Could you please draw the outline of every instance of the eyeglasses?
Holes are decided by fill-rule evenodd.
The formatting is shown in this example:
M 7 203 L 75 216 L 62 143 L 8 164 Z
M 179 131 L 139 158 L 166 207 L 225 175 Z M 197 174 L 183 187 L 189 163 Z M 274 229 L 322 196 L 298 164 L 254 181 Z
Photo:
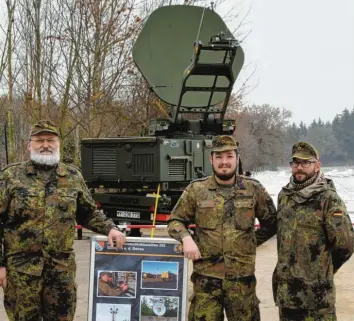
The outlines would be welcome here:
M 317 161 L 314 161 L 305 160 L 301 161 L 290 161 L 289 163 L 291 167 L 295 168 L 299 167 L 300 164 L 303 167 L 301 168 L 305 168 L 305 169 L 310 167 L 312 163 L 317 163 Z
M 29 141 L 34 142 L 37 144 L 42 145 L 46 142 L 50 145 L 52 145 L 56 143 L 57 141 L 58 143 L 58 139 L 35 139 L 37 140 L 32 139 Z

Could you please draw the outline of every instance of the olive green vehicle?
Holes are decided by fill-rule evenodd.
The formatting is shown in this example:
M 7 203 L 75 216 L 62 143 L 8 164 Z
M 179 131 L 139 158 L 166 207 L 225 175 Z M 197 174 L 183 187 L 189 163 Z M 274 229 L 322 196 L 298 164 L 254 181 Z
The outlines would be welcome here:
M 148 135 L 143 137 L 121 137 L 90 139 L 82 139 L 82 171 L 88 186 L 92 189 L 94 198 L 102 207 L 105 213 L 118 224 L 152 224 L 155 211 L 157 224 L 166 223 L 170 212 L 184 189 L 191 181 L 211 174 L 212 170 L 209 159 L 212 138 L 216 135 L 232 134 L 235 128 L 235 122 L 224 118 L 234 83 L 242 67 L 244 60 L 244 54 L 242 49 L 218 14 L 207 8 L 184 5 L 162 7 L 153 12 L 147 20 L 133 47 L 133 59 L 152 91 L 170 107 L 170 117 L 166 119 L 154 119 L 150 121 Z M 155 209 L 156 194 L 159 190 L 158 207 Z M 134 229 L 131 235 L 139 235 L 139 230 Z

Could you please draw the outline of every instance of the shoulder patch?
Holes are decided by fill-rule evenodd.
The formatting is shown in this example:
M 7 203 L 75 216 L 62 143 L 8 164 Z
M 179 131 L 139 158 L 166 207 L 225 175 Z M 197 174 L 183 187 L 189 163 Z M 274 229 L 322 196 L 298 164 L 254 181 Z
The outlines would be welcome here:
M 65 164 L 68 168 L 69 169 L 74 169 L 79 172 L 81 173 L 81 169 L 78 167 L 72 164 Z
M 12 163 L 8 164 L 2 168 L 1 167 L 1 171 L 5 171 L 7 169 L 12 167 L 21 165 L 23 163 L 21 162 L 15 162 L 17 163 Z

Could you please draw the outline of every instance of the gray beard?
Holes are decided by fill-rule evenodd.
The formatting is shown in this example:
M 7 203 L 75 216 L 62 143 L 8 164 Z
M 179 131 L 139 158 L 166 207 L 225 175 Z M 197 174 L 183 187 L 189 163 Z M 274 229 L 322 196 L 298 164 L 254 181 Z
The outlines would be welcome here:
M 60 160 L 60 154 L 59 150 L 57 151 L 55 151 L 50 155 L 41 154 L 41 153 L 31 150 L 30 155 L 30 160 L 38 164 L 52 166 L 58 164 Z

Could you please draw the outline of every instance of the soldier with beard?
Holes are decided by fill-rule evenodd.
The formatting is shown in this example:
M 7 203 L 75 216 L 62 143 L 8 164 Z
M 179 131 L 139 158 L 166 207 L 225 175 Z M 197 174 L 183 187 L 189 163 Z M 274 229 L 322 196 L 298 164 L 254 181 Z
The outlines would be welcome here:
M 276 210 L 271 198 L 262 185 L 255 180 L 237 174 L 237 166 L 239 158 L 236 143 L 232 136 L 218 136 L 213 139 L 210 160 L 214 174 L 206 178 L 192 182 L 185 190 L 171 213 L 168 225 L 168 231 L 170 236 L 183 243 L 184 256 L 194 261 L 194 269 L 191 279 L 193 283 L 194 291 L 188 317 L 189 321 L 216 321 L 223 320 L 224 309 L 229 321 L 260 321 L 259 301 L 256 295 L 255 261 L 256 247 L 271 238 L 276 233 Z M 195 235 L 191 236 L 187 228 L 190 223 L 196 223 Z M 255 217 L 259 220 L 260 226 L 259 230 L 254 229 Z
M 344 203 L 337 193 L 333 182 L 322 174 L 318 151 L 311 145 L 305 142 L 297 142 L 292 149 L 292 158 L 290 162 L 292 173 L 289 183 L 283 188 L 278 197 L 277 234 L 278 261 L 273 276 L 273 289 L 274 299 L 278 307 L 281 321 L 336 321 L 335 302 L 334 273 L 350 258 L 353 252 L 353 228 Z
M 60 163 L 60 139 L 58 130 L 51 121 L 40 121 L 32 127 L 28 144 L 30 158 L 27 162 L 12 164 L 3 169 L 0 174 L 0 218 L 3 222 L 4 228 L 3 242 L 0 246 L 0 285 L 4 290 L 4 305 L 10 321 L 59 321 L 73 321 L 76 304 L 76 290 L 75 277 L 76 267 L 73 246 L 76 222 L 96 232 L 107 235 L 110 245 L 115 241 L 117 248 L 122 248 L 126 238 L 116 227 L 113 222 L 97 209 L 81 174 L 77 167 Z

